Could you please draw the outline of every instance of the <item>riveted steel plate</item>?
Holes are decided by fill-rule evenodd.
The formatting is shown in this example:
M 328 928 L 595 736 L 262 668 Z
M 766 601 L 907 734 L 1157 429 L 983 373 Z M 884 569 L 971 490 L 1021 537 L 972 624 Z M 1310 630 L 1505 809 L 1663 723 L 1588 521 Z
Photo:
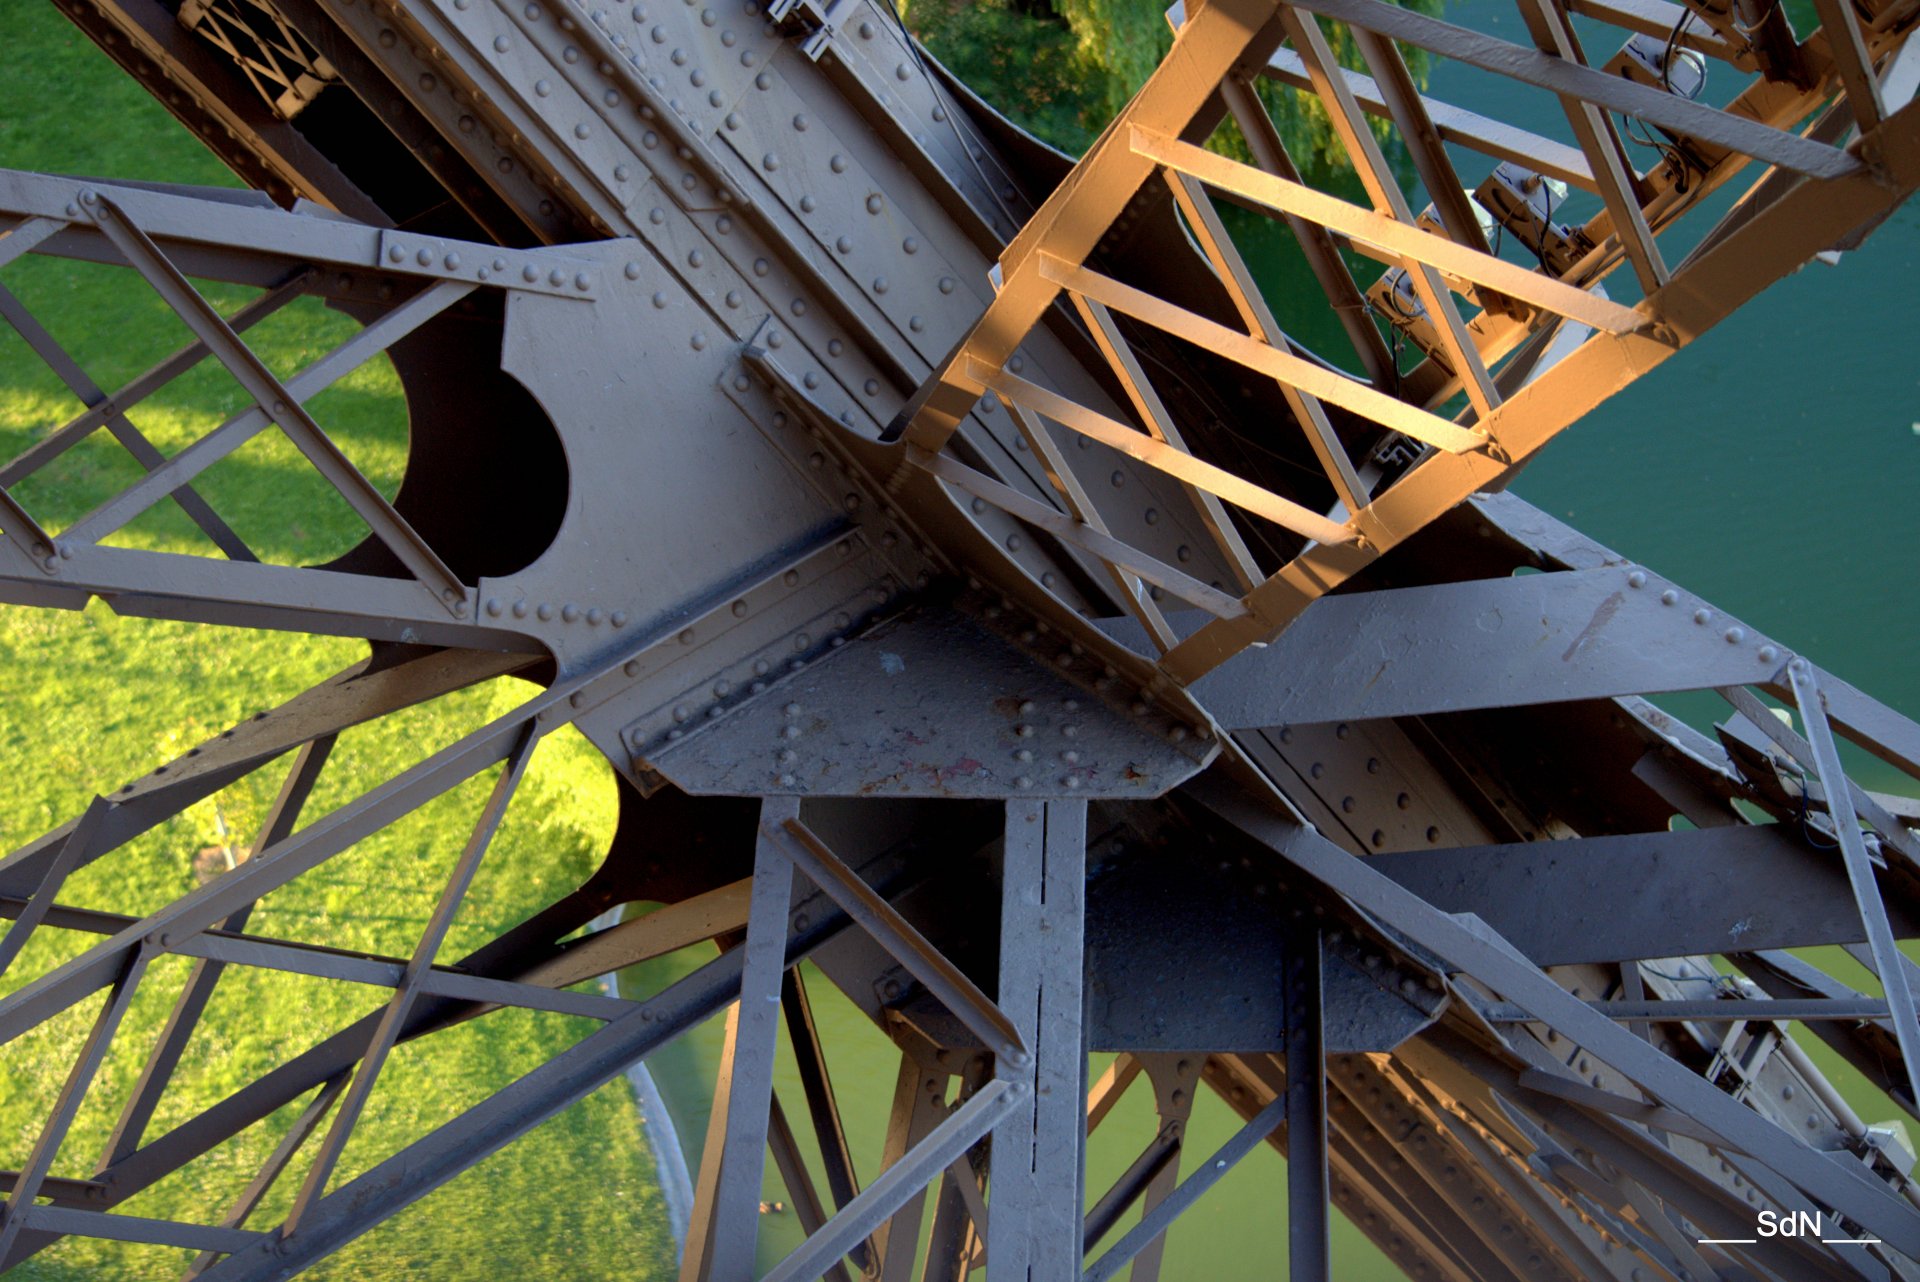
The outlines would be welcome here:
M 1286 896 L 1258 893 L 1173 850 L 1159 849 L 1102 870 L 1089 882 L 1086 923 L 1087 1046 L 1097 1051 L 1275 1052 L 1285 1047 L 1283 960 L 1290 924 Z M 1397 990 L 1408 976 L 1371 949 L 1349 941 L 1329 949 L 1325 963 L 1322 1015 L 1329 1053 L 1389 1052 L 1434 1021 L 1438 998 L 1416 982 L 1416 1002 Z
M 972 797 L 1065 796 L 1144 798 L 1157 796 L 1194 774 L 1203 762 L 1157 730 L 1158 718 L 1131 719 L 954 610 L 931 607 L 883 624 L 653 758 L 659 772 L 690 793 Z

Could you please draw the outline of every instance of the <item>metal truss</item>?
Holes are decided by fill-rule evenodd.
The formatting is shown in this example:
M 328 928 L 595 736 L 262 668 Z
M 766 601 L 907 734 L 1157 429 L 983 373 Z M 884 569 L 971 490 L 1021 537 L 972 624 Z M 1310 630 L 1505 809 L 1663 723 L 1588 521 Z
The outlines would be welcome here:
M 121 389 L 102 388 L 10 291 L 0 313 L 79 404 L 0 472 L 0 601 L 367 640 L 368 658 L 130 782 L 100 780 L 79 815 L 0 859 L 0 1055 L 83 1008 L 92 1020 L 32 1141 L 1 1176 L 0 1271 L 78 1236 L 175 1247 L 183 1277 L 281 1278 L 321 1260 L 709 1019 L 725 1030 L 680 1276 L 687 1282 L 755 1277 L 768 1159 L 807 1237 L 764 1277 L 1022 1281 L 1190 1276 L 1165 1234 L 1264 1143 L 1284 1154 L 1289 1276 L 1328 1278 L 1336 1210 L 1412 1277 L 1486 1280 L 1920 1278 L 1920 1186 L 1894 1129 L 1860 1118 L 1786 1030 L 1803 1022 L 1901 1110 L 1920 1118 L 1920 1026 L 1903 941 L 1920 933 L 1920 808 L 1849 778 L 1838 738 L 1920 778 L 1920 728 L 1761 632 L 1498 491 L 1556 433 L 1816 253 L 1850 249 L 1920 183 L 1911 4 L 1821 5 L 1824 27 L 1800 39 L 1778 7 L 1522 0 L 1523 47 L 1370 0 L 1217 0 L 1179 12 L 1170 59 L 1077 166 L 1044 154 L 930 68 L 884 5 L 752 7 L 285 0 L 265 11 L 280 46 L 331 68 L 399 160 L 383 171 L 264 91 L 253 53 L 212 47 L 153 0 L 62 5 L 265 196 L 0 172 L 0 270 L 33 253 L 105 263 L 161 298 L 193 338 Z M 564 725 L 578 727 L 619 777 L 621 823 L 597 871 L 458 959 L 444 947 L 531 758 Z M 481 777 L 492 783 L 410 946 L 381 956 L 262 933 L 258 905 L 377 832 Z M 511 1008 L 590 1020 L 574 1044 L 386 1152 L 363 1122 L 397 1050 Z M 164 905 L 82 906 L 73 879 L 221 789 L 269 767 L 285 770 L 277 801 L 236 868 Z M 223 978 L 252 968 L 364 985 L 365 1014 L 238 1088 L 214 1092 L 185 1069 Z M 365 525 L 364 542 L 324 566 L 263 564 L 206 496 L 205 473 L 271 428 Z M 340 736 L 508 674 L 538 687 L 524 702 L 321 815 L 306 812 Z M 1227 237 L 1215 198 L 1266 211 L 1290 226 L 1354 350 L 1336 361 L 1294 342 Z M 409 469 L 391 497 L 357 471 L 308 404 L 376 354 L 392 359 L 410 401 Z M 1410 45 L 1554 95 L 1577 146 L 1419 94 L 1400 50 Z M 1366 207 L 1308 188 L 1260 103 L 1263 78 L 1317 95 L 1360 174 Z M 806 977 L 820 973 L 898 1050 L 896 1091 L 877 1103 L 836 1093 Z M 105 430 L 144 475 L 64 527 L 12 496 Z M 160 1218 L 142 1195 L 276 1116 L 284 1139 L 201 1220 Z M 154 394 L 211 360 L 243 390 L 245 408 L 169 456 L 137 424 Z M 361 331 L 298 371 L 275 371 L 243 336 L 303 295 L 346 309 Z M 1117 1175 L 1086 1170 L 1086 1140 L 1133 1090 L 1153 1111 Z M 193 958 L 152 1044 L 130 1045 L 125 1016 L 169 954 Z M 198 554 L 115 546 L 131 520 L 170 501 L 206 540 Z M 585 986 L 640 961 L 717 945 L 718 956 L 656 993 Z M 1708 738 L 1645 698 L 1718 690 L 1730 712 Z M 1217 1151 L 1186 1151 L 1202 1087 L 1241 1119 Z M 1819 1213 L 1835 1240 L 1755 1238 L 1758 1210 Z M 1390 123 L 1434 205 L 1414 211 L 1368 118 Z M 1746 191 L 1681 254 L 1669 229 L 1738 178 Z M 1867 996 L 1797 951 L 1827 944 L 1865 963 L 1883 990 Z M 856 1162 L 844 1119 L 865 1106 L 888 1117 L 878 1166 Z M 1573 17 L 1629 36 L 1603 65 L 1584 56 Z M 76 1151 L 83 1107 L 115 1117 L 100 1152 Z M 1323 19 L 1347 23 L 1366 72 L 1337 64 Z M 1713 106 L 1693 79 L 1711 60 L 1740 81 Z M 1201 147 L 1231 117 L 1253 165 Z M 804 1098 L 781 1100 L 773 1065 L 784 1040 Z M 1460 167 L 1493 162 L 1473 197 L 1502 231 L 1490 243 Z M 196 280 L 258 291 L 223 314 Z M 1657 139 L 1655 168 L 1635 169 L 1622 134 Z
M 288 23 L 285 17 L 267 0 L 237 0 L 236 4 L 217 0 L 186 0 L 179 10 L 179 20 L 233 59 L 271 108 L 281 119 L 290 119 L 313 100 L 322 88 L 338 79 L 334 70 Z
M 1784 69 L 1720 14 L 1700 50 L 1752 75 L 1750 87 L 1721 109 L 1674 89 L 1670 71 L 1639 34 L 1603 68 L 1589 65 L 1564 11 L 1529 0 L 1518 7 L 1537 48 L 1516 46 L 1373 0 L 1290 6 L 1210 4 L 1176 20 L 1176 52 L 1000 257 L 996 296 L 980 320 L 888 429 L 919 467 L 1037 524 L 1041 515 L 943 452 L 958 423 L 986 393 L 1184 481 L 1221 531 L 1220 501 L 1277 528 L 1295 554 L 1235 596 L 1161 578 L 1157 584 L 1214 614 L 1216 623 L 1178 641 L 1155 613 L 1142 614 L 1170 679 L 1187 685 L 1251 644 L 1272 640 L 1307 607 L 1475 491 L 1495 487 L 1601 398 L 1654 368 L 1778 275 L 1877 220 L 1908 190 L 1884 168 L 1872 179 L 1874 144 L 1837 147 L 1843 135 L 1895 128 L 1872 68 L 1902 46 L 1838 5 L 1827 37 L 1796 49 Z M 1188 451 L 1152 380 L 1115 322 L 1116 313 L 1278 383 L 1337 503 L 1326 514 Z M 1379 259 L 1392 270 L 1370 294 L 1428 356 L 1410 376 L 1390 368 L 1369 321 L 1354 330 L 1358 376 L 1299 349 L 1273 318 L 1210 204 L 1215 192 L 1284 220 L 1307 252 L 1332 309 L 1356 317 L 1365 308 L 1339 248 Z M 1148 185 L 1165 181 L 1236 314 L 1231 324 L 1101 271 L 1088 260 Z M 1557 94 L 1580 143 L 1578 150 L 1420 98 L 1398 47 L 1402 44 Z M 1130 402 L 1132 423 L 1024 380 L 1013 367 L 1022 344 L 1062 298 L 1077 310 Z M 1363 208 L 1305 186 L 1253 86 L 1264 76 L 1312 90 L 1333 123 L 1373 207 Z M 1670 269 L 1659 236 L 1751 162 L 1763 170 L 1733 214 Z M 1502 162 L 1476 193 L 1495 221 L 1540 255 L 1535 269 L 1498 257 L 1467 198 L 1447 142 Z M 1049 450 L 1068 515 L 1042 527 L 1088 548 L 1116 572 L 1140 576 L 1139 556 L 1113 555 L 1062 457 Z M 1370 114 L 1390 121 L 1435 203 L 1416 216 L 1368 124 Z M 1646 176 L 1629 164 L 1613 115 L 1677 140 Z M 1599 194 L 1602 205 L 1582 228 L 1556 225 L 1548 176 Z M 1374 78 L 1338 66 L 1319 18 L 1349 23 Z M 1257 163 L 1239 163 L 1198 146 L 1218 125 L 1223 103 Z M 1381 439 L 1409 441 L 1417 461 L 1391 475 L 1363 468 Z M 1600 283 L 1621 263 L 1631 264 L 1644 300 L 1630 308 L 1608 298 Z M 1684 35 L 1691 11 L 1673 9 L 1671 31 Z M 1482 308 L 1468 323 L 1455 298 Z

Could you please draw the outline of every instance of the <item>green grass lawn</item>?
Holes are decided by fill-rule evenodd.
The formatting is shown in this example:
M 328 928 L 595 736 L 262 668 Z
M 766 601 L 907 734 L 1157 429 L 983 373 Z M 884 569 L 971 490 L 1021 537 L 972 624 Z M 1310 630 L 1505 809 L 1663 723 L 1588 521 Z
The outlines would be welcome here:
M 211 734 L 290 697 L 362 657 L 363 643 L 117 617 L 98 603 L 77 614 L 0 607 L 0 851 L 16 847 Z M 313 1276 L 345 1279 L 644 1278 L 671 1275 L 672 1242 L 628 1086 L 616 1081 L 315 1269 Z M 0 20 L 0 166 L 92 175 L 233 186 L 233 176 L 47 4 L 13 0 Z M 262 933 L 393 954 L 410 952 L 488 787 L 489 773 L 266 898 L 251 925 Z M 440 956 L 458 956 L 549 902 L 589 874 L 614 825 L 613 787 L 604 761 L 570 729 L 543 742 Z M 335 1187 L 580 1038 L 588 1020 L 504 1011 L 397 1050 L 339 1167 Z M 149 1134 L 153 1136 L 378 1006 L 380 991 L 277 973 L 229 969 Z M 113 389 L 186 340 L 184 327 L 128 272 L 30 256 L 0 276 L 101 386 Z M 297 565 L 326 559 L 360 540 L 358 521 L 282 439 L 268 433 L 206 474 L 199 490 L 265 560 Z M 279 762 L 77 875 L 62 898 L 89 907 L 144 914 L 193 888 L 195 856 L 228 844 L 244 851 L 279 785 Z M 531 687 L 504 679 L 343 735 L 306 810 L 309 819 L 342 804 L 524 698 Z M 165 957 L 148 972 L 101 1076 L 54 1168 L 57 1175 L 87 1175 L 182 981 L 188 962 Z M 100 1001 L 97 997 L 10 1047 L 0 1082 L 0 1168 L 21 1166 Z M 316 417 L 389 496 L 405 459 L 405 409 L 390 365 L 368 364 L 309 405 Z M 297 1103 L 119 1208 L 126 1213 L 216 1222 L 292 1121 Z M 136 463 L 103 432 L 16 491 L 41 522 L 59 529 L 140 474 Z M 0 334 L 0 458 L 11 457 L 77 411 L 79 404 L 9 329 Z M 170 454 L 241 405 L 238 388 L 210 362 L 136 409 L 133 422 Z M 178 1275 L 186 1253 L 70 1238 L 18 1272 L 24 1279 L 131 1279 Z M 352 334 L 354 323 L 304 299 L 254 330 L 249 339 L 280 373 L 296 369 Z M 211 550 L 178 508 L 164 503 L 113 538 L 120 545 L 189 553 Z M 0 983 L 4 992 L 93 940 L 44 931 Z M 283 1215 L 304 1169 L 298 1162 L 253 1219 L 264 1228 Z M 244 303 L 247 291 L 206 286 L 225 311 Z

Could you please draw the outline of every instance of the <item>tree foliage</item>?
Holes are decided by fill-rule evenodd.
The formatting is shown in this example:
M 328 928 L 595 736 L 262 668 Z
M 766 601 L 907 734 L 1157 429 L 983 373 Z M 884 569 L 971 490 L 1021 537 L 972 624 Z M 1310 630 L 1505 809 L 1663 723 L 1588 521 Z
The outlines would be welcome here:
M 903 11 L 911 28 L 929 50 L 993 105 L 1036 136 L 1072 154 L 1079 154 L 1137 91 L 1172 45 L 1165 0 L 905 0 Z M 1259 90 L 1296 164 L 1312 178 L 1335 182 L 1351 167 L 1322 103 L 1310 94 L 1263 82 Z M 1342 65 L 1358 68 L 1362 65 L 1349 30 L 1336 23 L 1326 33 Z M 1231 123 L 1216 134 L 1211 146 L 1245 159 L 1245 144 Z M 1427 63 L 1420 50 L 1405 50 L 1415 77 L 1423 81 Z M 1437 14 L 1441 0 L 1397 0 L 1405 7 Z

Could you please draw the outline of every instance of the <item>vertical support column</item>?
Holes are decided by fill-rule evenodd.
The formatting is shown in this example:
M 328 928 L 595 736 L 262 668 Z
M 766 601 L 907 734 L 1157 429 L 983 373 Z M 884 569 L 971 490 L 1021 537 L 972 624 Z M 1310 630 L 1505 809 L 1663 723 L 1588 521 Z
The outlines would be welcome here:
M 945 1104 L 946 1073 L 925 1069 L 911 1054 L 902 1054 L 888 1129 L 883 1144 L 882 1171 L 891 1170 L 908 1156 L 947 1115 Z M 924 1218 L 926 1191 L 922 1186 L 904 1198 L 897 1209 L 874 1231 L 871 1242 L 876 1259 L 867 1274 L 884 1282 L 909 1282 Z
M 1153 1177 L 1142 1194 L 1142 1212 L 1149 1215 L 1176 1189 L 1179 1180 L 1180 1162 L 1193 1103 L 1192 1094 L 1203 1054 L 1192 1055 L 1157 1053 L 1137 1056 L 1151 1082 L 1155 1097 L 1155 1107 L 1161 1135 L 1167 1137 L 1175 1148 L 1172 1156 Z M 1165 1245 L 1164 1234 L 1146 1245 L 1134 1259 L 1129 1277 L 1130 1282 L 1158 1282 Z
M 1083 1019 L 1083 953 L 1086 823 L 1084 802 L 1008 802 L 1003 867 L 999 1004 L 1032 1052 L 996 1066 L 996 1076 L 1011 1084 L 1031 1084 L 1033 1094 L 994 1133 L 989 1209 L 988 1271 L 991 1282 L 1067 1282 L 1080 1277 L 1083 1251 L 1086 1062 Z
M 987 1148 L 983 1143 L 955 1160 L 939 1182 L 925 1260 L 919 1277 L 921 1282 L 963 1282 L 984 1246 L 984 1230 L 988 1221 L 982 1187 Z M 977 1059 L 970 1063 L 961 1080 L 955 1106 L 966 1103 L 989 1079 L 986 1061 Z
M 682 1282 L 749 1282 L 753 1276 L 761 1191 L 767 1154 L 775 1048 L 780 1022 L 780 1005 L 793 867 L 785 851 L 769 835 L 798 813 L 798 802 L 784 797 L 763 800 L 747 928 L 740 998 L 729 1018 L 727 1039 L 715 1092 L 715 1110 L 702 1163 L 695 1215 L 681 1272 Z
M 1289 934 L 1284 962 L 1286 997 L 1286 1097 L 1289 1230 L 1288 1277 L 1295 1282 L 1326 1282 L 1330 1277 L 1328 1150 L 1326 1123 L 1325 1064 L 1322 1010 L 1322 942 L 1320 929 L 1308 919 L 1300 919 Z

